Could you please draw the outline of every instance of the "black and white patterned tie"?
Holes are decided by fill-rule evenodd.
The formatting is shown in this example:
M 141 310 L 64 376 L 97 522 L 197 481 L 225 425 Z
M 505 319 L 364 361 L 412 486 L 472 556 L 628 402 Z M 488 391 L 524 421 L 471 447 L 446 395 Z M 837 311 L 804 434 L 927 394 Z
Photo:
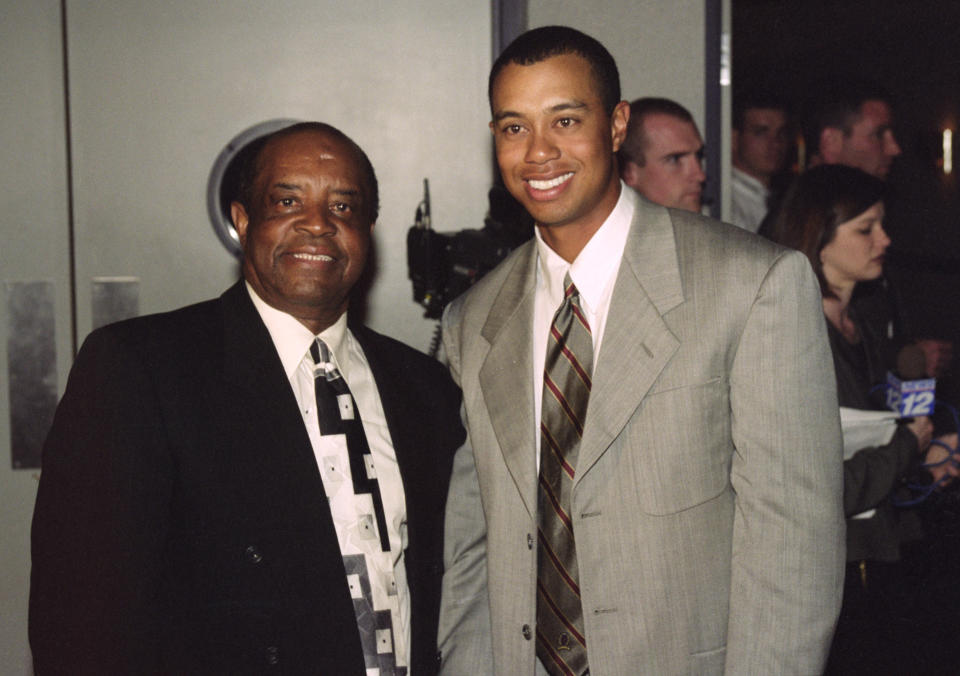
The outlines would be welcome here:
M 591 331 L 580 306 L 579 294 L 568 273 L 564 280 L 565 297 L 551 325 L 546 354 L 541 412 L 541 442 L 538 509 L 537 657 L 553 676 L 581 676 L 588 672 L 588 666 L 576 550 L 571 513 L 573 479 L 590 395 L 593 353 Z
M 383 502 L 371 454 L 358 408 L 345 380 L 332 361 L 328 347 L 322 340 L 316 339 L 309 349 L 314 365 L 313 369 L 318 419 L 322 436 L 343 434 L 346 439 L 354 495 L 371 494 L 381 551 L 390 553 L 390 544 Z M 370 567 L 364 554 L 344 554 L 343 561 L 351 591 L 366 668 L 370 670 L 375 669 L 383 676 L 405 676 L 408 668 L 396 666 L 394 647 L 396 639 L 390 610 L 376 610 L 371 592 Z

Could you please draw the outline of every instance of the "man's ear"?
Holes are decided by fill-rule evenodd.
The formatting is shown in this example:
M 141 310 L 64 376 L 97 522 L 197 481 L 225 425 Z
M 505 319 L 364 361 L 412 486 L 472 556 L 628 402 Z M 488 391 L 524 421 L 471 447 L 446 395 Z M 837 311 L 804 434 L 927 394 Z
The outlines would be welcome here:
M 630 113 L 630 104 L 626 101 L 620 101 L 616 106 L 611 116 L 611 131 L 613 147 L 614 152 L 618 151 L 626 137 Z
M 829 164 L 836 163 L 838 157 L 842 148 L 843 140 L 843 131 L 835 127 L 827 127 L 822 130 L 820 137 L 819 150 L 819 155 L 824 162 Z
M 628 186 L 636 188 L 639 183 L 639 166 L 631 160 L 625 160 L 620 167 L 620 174 L 622 179 Z
M 249 221 L 248 215 L 243 204 L 237 201 L 233 201 L 230 208 L 231 214 L 231 219 L 234 227 L 238 235 L 241 247 L 245 247 L 247 228 Z

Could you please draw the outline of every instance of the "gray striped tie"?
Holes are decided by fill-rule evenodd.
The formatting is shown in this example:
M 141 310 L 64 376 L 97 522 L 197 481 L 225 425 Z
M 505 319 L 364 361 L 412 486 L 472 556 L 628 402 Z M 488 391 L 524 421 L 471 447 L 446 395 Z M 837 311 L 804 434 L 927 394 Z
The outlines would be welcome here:
M 553 676 L 582 676 L 588 669 L 576 551 L 571 515 L 572 485 L 590 392 L 593 355 L 591 331 L 580 307 L 579 293 L 567 273 L 564 280 L 565 298 L 554 318 L 548 341 L 544 372 L 544 384 L 541 413 L 541 438 L 539 492 L 537 631 L 537 656 Z

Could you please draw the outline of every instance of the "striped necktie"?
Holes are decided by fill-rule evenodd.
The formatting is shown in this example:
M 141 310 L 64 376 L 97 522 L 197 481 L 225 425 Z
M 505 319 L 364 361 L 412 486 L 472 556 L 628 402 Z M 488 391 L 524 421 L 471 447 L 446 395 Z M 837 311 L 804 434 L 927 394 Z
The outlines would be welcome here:
M 538 506 L 537 657 L 553 676 L 582 676 L 588 668 L 577 560 L 571 512 L 573 478 L 590 395 L 593 354 L 591 331 L 580 306 L 579 294 L 568 273 L 564 279 L 564 299 L 553 320 L 547 346 L 541 416 L 541 444 Z

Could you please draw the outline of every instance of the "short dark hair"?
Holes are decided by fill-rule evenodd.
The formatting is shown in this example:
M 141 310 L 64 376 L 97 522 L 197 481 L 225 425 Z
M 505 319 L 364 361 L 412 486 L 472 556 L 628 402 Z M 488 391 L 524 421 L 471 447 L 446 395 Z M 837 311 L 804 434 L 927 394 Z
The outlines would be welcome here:
M 551 57 L 569 54 L 575 54 L 585 59 L 589 64 L 593 74 L 596 87 L 607 114 L 611 115 L 614 109 L 621 99 L 619 73 L 615 60 L 606 48 L 597 40 L 575 29 L 564 26 L 546 26 L 527 31 L 515 39 L 500 55 L 492 66 L 488 81 L 488 97 L 491 108 L 494 84 L 501 71 L 509 64 L 530 65 L 541 62 Z
M 344 143 L 354 151 L 359 164 L 365 189 L 364 202 L 372 223 L 377 220 L 379 213 L 379 190 L 378 181 L 372 164 L 363 149 L 340 130 L 326 123 L 313 121 L 297 123 L 257 138 L 242 149 L 237 155 L 237 160 L 240 164 L 237 199 L 249 213 L 253 205 L 253 189 L 260 169 L 259 160 L 265 148 L 274 140 L 304 132 L 317 132 L 327 134 Z
M 783 112 L 785 116 L 788 115 L 789 110 L 784 100 L 771 92 L 764 90 L 751 90 L 734 93 L 732 105 L 732 128 L 740 132 L 744 131 L 745 115 L 748 110 L 778 110 Z
M 881 101 L 892 106 L 892 95 L 878 84 L 867 82 L 855 82 L 853 83 L 834 83 L 823 86 L 814 100 L 807 103 L 802 122 L 804 141 L 808 157 L 819 153 L 820 138 L 824 129 L 831 128 L 840 129 L 845 136 L 849 136 L 853 127 L 860 118 L 862 105 L 868 101 Z
M 821 165 L 809 170 L 796 179 L 786 195 L 773 226 L 770 238 L 784 245 L 799 250 L 807 256 L 817 276 L 824 296 L 831 297 L 835 294 L 829 289 L 823 273 L 820 253 L 834 238 L 838 226 L 858 216 L 875 204 L 884 200 L 886 189 L 883 181 L 858 169 L 838 164 L 834 165 Z
M 632 101 L 630 105 L 630 114 L 626 137 L 617 153 L 618 161 L 621 171 L 627 161 L 631 161 L 640 166 L 645 166 L 645 158 L 644 154 L 647 142 L 643 123 L 648 116 L 656 114 L 666 115 L 680 120 L 695 125 L 693 117 L 689 111 L 679 103 L 666 98 L 644 97 Z

